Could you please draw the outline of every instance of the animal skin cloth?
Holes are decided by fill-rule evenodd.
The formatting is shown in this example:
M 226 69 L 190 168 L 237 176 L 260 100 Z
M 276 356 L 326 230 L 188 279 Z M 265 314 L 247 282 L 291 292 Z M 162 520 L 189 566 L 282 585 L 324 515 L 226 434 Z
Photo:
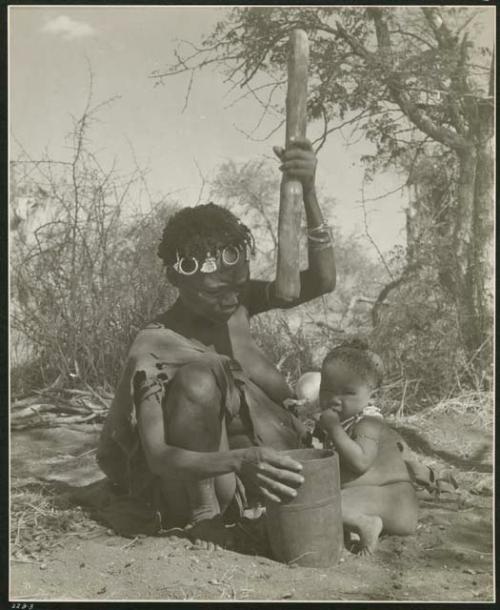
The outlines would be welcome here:
M 277 450 L 293 449 L 301 446 L 301 440 L 305 431 L 300 421 L 282 406 L 273 401 L 245 375 L 240 366 L 235 360 L 217 353 L 196 340 L 186 338 L 155 321 L 139 332 L 133 344 L 106 421 L 102 430 L 97 453 L 98 465 L 124 496 L 147 504 L 154 509 L 158 510 L 160 484 L 149 468 L 140 441 L 137 424 L 137 413 L 141 403 L 154 393 L 158 393 L 165 414 L 168 387 L 179 368 L 190 363 L 202 363 L 212 371 L 222 395 L 221 407 L 228 423 L 237 414 L 246 426 L 251 444 L 258 446 L 270 446 Z M 241 481 L 237 488 L 242 491 Z

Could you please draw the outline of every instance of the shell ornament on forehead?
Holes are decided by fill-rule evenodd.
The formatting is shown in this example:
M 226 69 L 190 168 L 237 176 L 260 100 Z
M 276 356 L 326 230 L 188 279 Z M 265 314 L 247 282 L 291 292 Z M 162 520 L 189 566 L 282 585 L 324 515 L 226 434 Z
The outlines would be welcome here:
M 199 271 L 202 273 L 209 274 L 225 268 L 237 265 L 243 256 L 245 261 L 249 261 L 251 256 L 253 256 L 255 248 L 253 240 L 251 244 L 244 243 L 239 246 L 230 245 L 222 248 L 217 248 L 215 252 L 207 252 L 204 258 L 200 262 L 195 256 L 189 256 L 181 257 L 178 251 L 176 253 L 176 261 L 173 265 L 173 269 L 178 273 L 182 275 L 189 276 L 193 275 Z

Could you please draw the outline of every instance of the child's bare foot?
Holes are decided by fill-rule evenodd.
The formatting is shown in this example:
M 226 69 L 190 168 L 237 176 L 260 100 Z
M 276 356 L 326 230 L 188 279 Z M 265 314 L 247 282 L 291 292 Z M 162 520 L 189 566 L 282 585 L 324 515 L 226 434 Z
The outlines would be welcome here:
M 211 518 L 201 520 L 194 524 L 186 527 L 186 532 L 195 546 L 203 550 L 214 550 L 229 549 L 233 548 L 235 544 L 234 535 L 230 528 L 226 527 L 222 520 L 222 516 L 218 515 Z
M 377 516 L 362 515 L 357 518 L 357 528 L 360 538 L 357 554 L 364 556 L 371 555 L 375 551 L 378 541 L 378 539 L 383 528 L 383 523 L 381 518 Z

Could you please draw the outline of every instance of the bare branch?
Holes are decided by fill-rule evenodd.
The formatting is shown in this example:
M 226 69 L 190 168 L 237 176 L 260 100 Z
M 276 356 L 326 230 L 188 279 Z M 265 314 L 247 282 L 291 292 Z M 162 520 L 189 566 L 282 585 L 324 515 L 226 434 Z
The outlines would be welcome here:
M 194 77 L 194 70 L 191 70 L 190 78 L 189 81 L 185 97 L 185 99 L 183 107 L 180 113 L 184 113 L 188 106 L 189 99 L 193 83 Z
M 262 123 L 264 119 L 268 114 L 268 112 L 271 107 L 272 98 L 274 94 L 278 88 L 282 83 L 276 83 L 269 93 L 267 101 L 263 102 L 259 99 L 257 95 L 253 96 L 262 104 L 263 108 L 261 115 L 251 133 L 253 134 L 259 128 Z
M 369 230 L 368 226 L 368 222 L 366 206 L 366 201 L 364 193 L 364 184 L 365 180 L 363 179 L 361 187 L 361 195 L 362 195 L 360 203 L 361 203 L 363 211 L 363 215 L 365 234 L 374 247 L 377 253 L 389 276 L 393 279 L 393 274 L 386 260 L 377 244 L 373 238 Z
M 198 197 L 194 205 L 195 206 L 199 205 L 202 200 L 203 193 L 206 185 L 207 181 L 196 159 L 193 159 L 194 162 L 198 171 L 198 173 L 200 177 L 201 183 L 198 195 Z
M 164 72 L 154 71 L 147 77 L 161 82 L 164 78 L 184 73 L 192 69 L 191 67 L 180 65 L 182 66 L 178 68 L 176 67 L 170 70 Z M 240 58 L 239 54 L 235 55 L 228 55 L 206 59 L 202 61 L 195 66 L 198 70 L 214 63 L 223 63 L 226 61 Z
M 394 189 L 390 191 L 388 191 L 379 196 L 378 196 L 371 198 L 363 198 L 364 203 L 369 202 L 380 201 L 391 195 L 401 191 L 407 186 L 407 182 L 405 180 L 405 183 Z
M 326 114 L 323 109 L 323 115 L 325 123 L 325 128 L 322 135 L 315 139 L 312 143 L 313 145 L 320 141 L 320 144 L 316 150 L 317 153 L 324 144 L 329 134 L 339 130 L 346 126 L 350 125 L 357 122 L 360 119 L 369 114 L 369 111 L 365 110 L 362 111 L 353 118 L 343 122 L 330 128 L 327 128 L 327 124 Z
M 476 20 L 480 13 L 476 10 L 474 10 L 468 18 L 457 28 L 456 33 L 458 34 L 462 32 L 464 30 L 475 20 Z
M 415 33 L 403 30 L 399 27 L 396 28 L 390 31 L 390 34 L 398 34 L 402 37 L 410 37 L 414 39 L 428 47 L 433 51 L 434 47 L 432 43 Z
M 280 81 L 273 81 L 269 83 L 266 83 L 257 87 L 251 87 L 247 84 L 248 91 L 238 97 L 225 107 L 226 109 L 230 108 L 234 106 L 239 102 L 245 99 L 251 95 L 257 99 L 262 104 L 262 100 L 257 96 L 257 92 L 266 89 L 270 87 L 274 87 L 279 86 L 286 84 L 286 80 L 282 80 Z
M 253 141 L 257 141 L 260 142 L 268 140 L 271 136 L 279 130 L 285 123 L 285 119 L 282 119 L 276 127 L 271 130 L 268 134 L 261 138 L 256 138 L 252 137 L 252 135 L 246 132 L 240 128 L 235 124 L 233 124 L 236 130 L 243 134 L 249 139 Z
M 408 280 L 410 275 L 420 267 L 420 263 L 414 263 L 407 266 L 398 278 L 394 279 L 385 286 L 380 292 L 373 306 L 371 314 L 372 318 L 372 324 L 375 328 L 380 320 L 379 310 L 386 300 L 391 291 L 395 289 Z

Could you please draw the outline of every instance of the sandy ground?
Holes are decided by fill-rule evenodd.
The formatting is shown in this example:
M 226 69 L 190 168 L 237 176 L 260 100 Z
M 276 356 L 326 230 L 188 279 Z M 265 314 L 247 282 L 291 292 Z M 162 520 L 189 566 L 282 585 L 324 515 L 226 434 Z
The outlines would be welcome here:
M 457 494 L 444 494 L 438 499 L 421 492 L 419 525 L 416 536 L 383 538 L 375 555 L 369 558 L 359 557 L 344 550 L 339 564 L 327 569 L 287 566 L 260 555 L 195 549 L 189 540 L 178 535 L 128 538 L 118 536 L 89 517 L 84 510 L 71 504 L 60 485 L 90 484 L 100 476 L 95 467 L 94 450 L 99 429 L 95 426 L 86 425 L 14 432 L 11 437 L 12 459 L 10 600 L 46 600 L 311 600 L 494 601 L 492 510 L 492 472 L 491 439 L 481 426 L 463 426 L 453 414 L 440 413 L 433 416 L 408 418 L 394 422 L 412 447 L 428 464 L 452 468 L 460 487 Z

